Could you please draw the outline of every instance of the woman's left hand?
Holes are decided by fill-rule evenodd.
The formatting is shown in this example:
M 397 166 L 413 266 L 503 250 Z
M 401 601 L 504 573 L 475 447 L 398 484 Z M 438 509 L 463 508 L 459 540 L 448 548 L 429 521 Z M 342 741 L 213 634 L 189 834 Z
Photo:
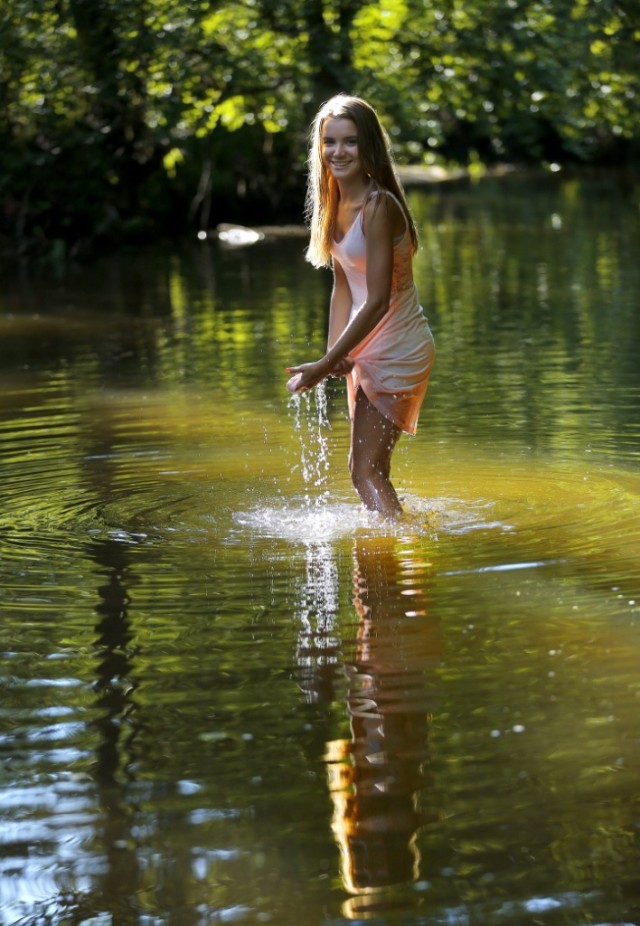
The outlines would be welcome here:
M 334 366 L 329 375 L 333 377 L 340 377 L 347 376 L 353 369 L 355 362 L 349 355 L 343 358 Z
M 329 372 L 324 361 L 317 361 L 285 368 L 286 372 L 293 375 L 300 374 L 300 378 L 296 385 L 295 392 L 305 391 L 312 388 L 320 383 L 327 376 Z

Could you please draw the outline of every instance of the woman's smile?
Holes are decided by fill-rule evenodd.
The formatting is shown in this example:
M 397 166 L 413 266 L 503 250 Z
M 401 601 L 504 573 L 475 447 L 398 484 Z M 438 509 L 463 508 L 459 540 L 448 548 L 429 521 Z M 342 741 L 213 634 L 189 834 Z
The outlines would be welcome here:
M 354 122 L 348 119 L 340 118 L 328 118 L 324 123 L 322 135 L 322 157 L 325 164 L 331 172 L 343 178 L 362 174 L 363 170 L 359 153 L 357 128 Z

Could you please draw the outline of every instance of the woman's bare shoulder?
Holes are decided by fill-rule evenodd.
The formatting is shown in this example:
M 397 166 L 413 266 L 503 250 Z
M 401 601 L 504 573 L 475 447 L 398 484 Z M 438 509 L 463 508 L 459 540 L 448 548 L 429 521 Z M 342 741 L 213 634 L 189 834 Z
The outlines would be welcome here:
M 405 229 L 405 217 L 401 205 L 391 192 L 383 188 L 378 188 L 370 193 L 364 208 L 365 225 L 376 223 L 389 226 L 394 235 Z

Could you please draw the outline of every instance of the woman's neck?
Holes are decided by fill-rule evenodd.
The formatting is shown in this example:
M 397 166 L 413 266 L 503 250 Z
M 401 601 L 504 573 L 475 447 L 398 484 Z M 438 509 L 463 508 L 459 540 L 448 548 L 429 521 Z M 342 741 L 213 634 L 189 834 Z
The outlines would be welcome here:
M 349 182 L 338 182 L 338 187 L 341 201 L 346 205 L 360 204 L 364 201 L 372 188 L 373 182 L 370 177 L 366 176 L 360 179 Z

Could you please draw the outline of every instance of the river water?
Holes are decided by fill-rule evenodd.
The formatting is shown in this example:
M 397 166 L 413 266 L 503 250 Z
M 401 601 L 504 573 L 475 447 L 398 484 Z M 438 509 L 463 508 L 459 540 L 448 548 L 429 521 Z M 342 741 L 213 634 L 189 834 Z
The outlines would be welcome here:
M 414 190 L 410 200 L 423 235 L 415 273 L 439 351 L 417 438 L 400 440 L 392 473 L 408 515 L 392 525 L 362 511 L 347 475 L 348 422 L 342 382 L 289 401 L 284 367 L 322 352 L 330 278 L 304 264 L 302 238 L 290 237 L 233 249 L 213 240 L 120 253 L 53 281 L 17 275 L 4 281 L 0 312 L 0 718 L 0 925 L 191 926 L 214 923 L 340 926 L 347 924 L 619 924 L 640 922 L 640 287 L 639 180 L 633 176 L 514 176 Z

